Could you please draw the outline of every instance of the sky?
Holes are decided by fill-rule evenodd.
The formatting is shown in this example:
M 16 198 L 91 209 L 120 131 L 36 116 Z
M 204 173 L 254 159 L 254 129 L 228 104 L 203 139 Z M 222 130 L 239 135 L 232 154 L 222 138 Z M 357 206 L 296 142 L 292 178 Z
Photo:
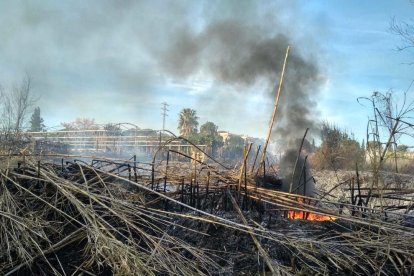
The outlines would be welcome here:
M 359 141 L 365 137 L 369 109 L 356 102 L 358 97 L 369 97 L 373 91 L 394 91 L 397 102 L 402 100 L 402 93 L 407 90 L 414 79 L 414 53 L 411 49 L 400 51 L 396 49 L 403 44 L 400 37 L 390 31 L 390 24 L 393 18 L 400 22 L 414 20 L 414 3 L 405 0 L 351 1 L 139 1 L 80 1 L 57 1 L 47 0 L 15 1 L 1 0 L 0 5 L 0 86 L 9 91 L 28 74 L 33 82 L 32 91 L 47 127 L 53 127 L 80 117 L 94 118 L 98 123 L 130 122 L 144 128 L 162 129 L 161 103 L 166 102 L 170 105 L 165 127 L 177 133 L 178 114 L 183 107 L 196 109 L 201 124 L 211 121 L 218 125 L 220 130 L 257 137 L 265 137 L 275 98 L 274 87 L 278 83 L 286 45 L 291 47 L 286 74 L 286 86 L 282 92 L 282 105 L 276 125 L 275 135 L 291 135 L 309 126 L 316 134 L 318 122 L 326 120 L 354 133 Z M 409 99 L 414 100 L 412 88 L 407 94 Z

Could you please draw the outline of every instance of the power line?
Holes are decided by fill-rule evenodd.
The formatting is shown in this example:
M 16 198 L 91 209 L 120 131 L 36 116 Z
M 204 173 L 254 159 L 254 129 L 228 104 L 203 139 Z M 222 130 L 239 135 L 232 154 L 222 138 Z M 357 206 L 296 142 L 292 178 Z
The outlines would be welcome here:
M 162 111 L 161 116 L 162 114 L 163 118 L 162 130 L 165 130 L 165 125 L 166 117 L 168 116 L 167 112 L 169 111 L 167 107 L 170 106 L 165 102 L 161 103 L 162 105 L 161 109 Z

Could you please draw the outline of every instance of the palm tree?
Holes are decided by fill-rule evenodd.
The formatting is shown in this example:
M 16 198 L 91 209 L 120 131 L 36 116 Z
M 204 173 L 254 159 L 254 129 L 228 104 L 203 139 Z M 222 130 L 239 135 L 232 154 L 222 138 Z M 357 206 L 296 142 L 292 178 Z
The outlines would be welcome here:
M 188 136 L 192 134 L 197 133 L 198 122 L 198 118 L 196 115 L 196 111 L 192 109 L 189 108 L 185 108 L 180 112 L 179 117 L 179 123 L 178 128 L 180 132 L 180 135 L 184 136 Z

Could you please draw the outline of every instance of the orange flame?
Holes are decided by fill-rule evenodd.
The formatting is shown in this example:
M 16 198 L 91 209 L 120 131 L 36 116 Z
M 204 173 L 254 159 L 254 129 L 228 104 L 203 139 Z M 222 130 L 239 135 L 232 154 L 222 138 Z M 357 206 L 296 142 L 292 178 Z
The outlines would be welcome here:
M 288 213 L 288 218 L 291 219 L 301 219 L 315 221 L 333 221 L 337 219 L 336 217 L 327 215 L 322 215 L 310 212 L 303 211 L 299 211 L 289 210 Z M 303 199 L 301 198 L 298 199 L 299 202 L 303 202 Z
M 315 221 L 332 221 L 336 220 L 336 217 L 332 216 L 316 214 L 311 212 L 299 211 L 294 211 L 290 210 L 289 212 L 288 210 L 288 218 L 291 219 L 301 219 Z

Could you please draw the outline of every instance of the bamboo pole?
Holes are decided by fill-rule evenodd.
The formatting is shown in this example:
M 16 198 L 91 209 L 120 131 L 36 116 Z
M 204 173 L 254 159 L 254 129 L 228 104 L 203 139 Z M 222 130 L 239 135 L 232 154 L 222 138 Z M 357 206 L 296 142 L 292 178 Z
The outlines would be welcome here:
M 238 196 L 240 196 L 241 186 L 243 179 L 243 175 L 244 173 L 247 169 L 247 159 L 251 150 L 252 144 L 253 143 L 249 143 L 249 144 L 244 146 L 244 153 L 243 162 L 241 168 L 240 168 L 238 186 L 237 190 L 238 192 Z
M 275 121 L 280 99 L 281 91 L 283 83 L 284 75 L 288 57 L 290 48 L 290 46 L 288 46 L 286 50 L 286 53 L 283 65 L 280 79 L 278 89 L 277 96 L 275 102 L 273 111 L 268 131 L 266 137 L 265 143 L 263 149 L 261 158 L 261 162 L 259 164 L 258 169 L 256 174 L 258 174 L 260 171 L 262 167 L 264 160 L 265 160 L 266 152 L 269 141 L 272 131 L 273 125 Z

